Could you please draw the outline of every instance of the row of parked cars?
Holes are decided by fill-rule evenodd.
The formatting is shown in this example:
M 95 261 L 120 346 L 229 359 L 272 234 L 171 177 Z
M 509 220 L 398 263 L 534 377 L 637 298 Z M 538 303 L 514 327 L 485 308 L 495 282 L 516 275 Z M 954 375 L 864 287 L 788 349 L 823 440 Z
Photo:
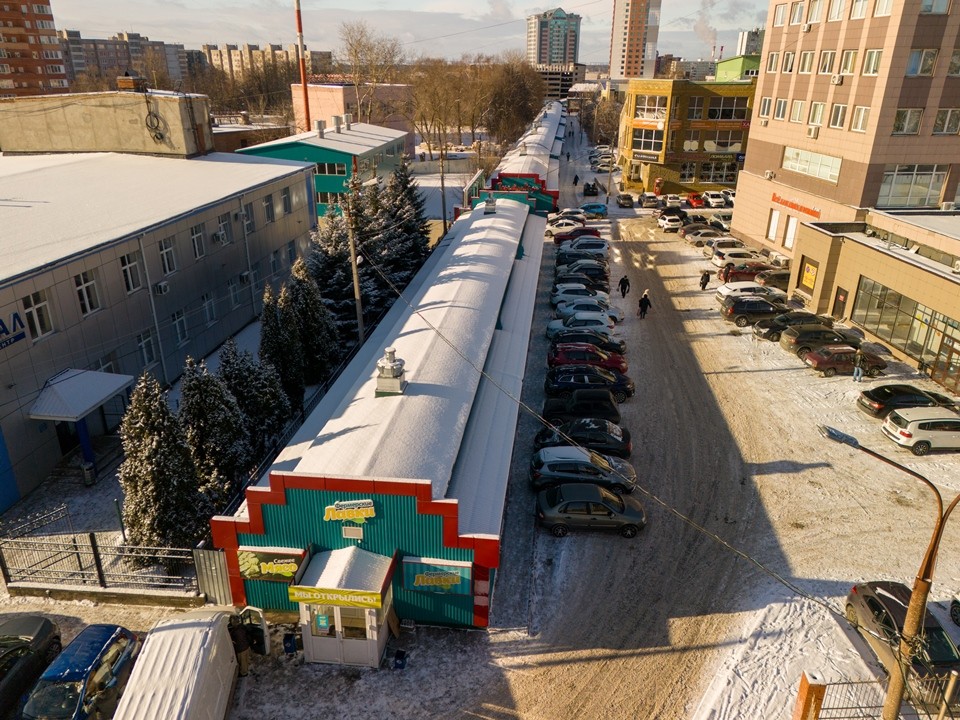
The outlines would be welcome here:
M 559 244 L 555 259 L 555 279 L 550 299 L 556 318 L 548 322 L 545 335 L 552 341 L 547 356 L 548 368 L 544 383 L 545 402 L 541 415 L 548 424 L 536 435 L 529 471 L 529 482 L 536 494 L 536 520 L 558 538 L 576 529 L 615 531 L 627 538 L 636 536 L 646 523 L 642 504 L 630 496 L 637 484 L 636 470 L 627 461 L 633 448 L 629 431 L 622 427 L 619 406 L 635 393 L 635 385 L 628 375 L 625 343 L 614 336 L 614 328 L 623 318 L 623 311 L 609 301 L 609 245 L 598 234 L 586 233 Z M 568 209 L 548 218 L 548 223 L 577 214 L 577 209 Z

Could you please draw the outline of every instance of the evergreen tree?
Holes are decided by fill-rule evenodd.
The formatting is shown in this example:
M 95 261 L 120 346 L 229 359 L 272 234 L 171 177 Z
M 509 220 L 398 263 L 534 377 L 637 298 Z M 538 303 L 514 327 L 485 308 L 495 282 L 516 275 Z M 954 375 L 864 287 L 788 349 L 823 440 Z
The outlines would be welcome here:
M 269 444 L 283 431 L 285 423 L 290 414 L 290 407 L 282 388 L 278 374 L 272 365 L 257 362 L 251 353 L 246 351 L 240 352 L 232 338 L 222 345 L 220 355 L 220 364 L 217 375 L 237 401 L 244 417 L 250 444 L 252 464 L 261 461 Z
M 361 209 L 357 212 L 357 228 L 356 235 L 359 254 L 365 259 L 359 266 L 359 272 L 361 287 L 361 294 L 365 323 L 371 323 L 377 320 L 392 303 L 397 296 L 388 279 L 393 280 L 388 273 L 384 271 L 383 261 L 389 250 L 389 245 L 402 240 L 402 236 L 397 232 L 396 223 L 382 202 L 382 192 L 379 184 L 366 187 L 358 194 L 357 203 Z
M 208 531 L 211 508 L 199 490 L 197 475 L 183 431 L 176 417 L 167 405 L 165 394 L 156 379 L 145 373 L 132 393 L 130 405 L 121 422 L 120 432 L 124 451 L 124 459 L 119 468 L 119 480 L 124 492 L 123 518 L 130 545 L 185 548 L 193 546 Z M 133 560 L 143 565 L 152 564 L 149 557 Z
M 199 477 L 200 489 L 216 511 L 222 510 L 231 497 L 239 490 L 244 472 L 252 464 L 247 426 L 237 401 L 220 378 L 209 373 L 203 361 L 198 364 L 188 356 L 181 380 L 181 399 L 178 415 Z
M 276 370 L 280 378 L 281 385 L 293 412 L 297 412 L 302 409 L 304 388 L 303 371 L 303 353 L 297 328 L 297 320 L 289 296 L 289 292 L 284 285 L 281 291 L 280 300 L 275 298 L 271 289 L 268 285 L 264 290 L 259 354 L 262 362 L 271 364 Z
M 298 259 L 292 268 L 289 286 L 291 299 L 296 313 L 298 330 L 303 348 L 305 382 L 312 384 L 326 380 L 331 374 L 340 357 L 341 350 L 335 321 L 331 313 L 324 304 L 322 296 L 313 277 L 309 272 L 303 259 Z
M 331 213 L 324 217 L 312 238 L 311 247 L 305 259 L 308 268 L 322 294 L 325 304 L 333 315 L 336 322 L 339 338 L 356 338 L 356 317 L 352 275 L 346 222 L 342 215 Z

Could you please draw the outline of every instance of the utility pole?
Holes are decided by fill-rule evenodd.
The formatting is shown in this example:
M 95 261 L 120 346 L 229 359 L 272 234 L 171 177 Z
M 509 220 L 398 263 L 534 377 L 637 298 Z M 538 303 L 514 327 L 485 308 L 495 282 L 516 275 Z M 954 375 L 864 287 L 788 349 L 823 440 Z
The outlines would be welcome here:
M 439 165 L 440 169 L 440 178 L 441 200 L 443 223 L 443 232 L 445 236 L 448 230 L 446 202 L 445 187 L 444 159 L 445 161 L 445 144 L 442 139 L 441 143 L 440 154 L 440 161 Z
M 304 131 L 309 131 L 311 128 L 311 122 L 305 58 L 305 51 L 303 38 L 302 23 L 300 5 L 300 0 L 294 0 L 294 5 L 296 18 L 300 81 L 301 81 L 303 98 L 305 119 L 305 126 Z
M 352 162 L 352 174 L 349 183 L 349 194 L 346 207 L 347 215 L 347 228 L 354 292 L 358 329 L 358 344 L 362 345 L 365 337 L 362 306 L 358 268 L 358 259 L 355 234 L 355 204 L 359 201 L 361 184 L 358 175 L 358 162 L 355 155 Z

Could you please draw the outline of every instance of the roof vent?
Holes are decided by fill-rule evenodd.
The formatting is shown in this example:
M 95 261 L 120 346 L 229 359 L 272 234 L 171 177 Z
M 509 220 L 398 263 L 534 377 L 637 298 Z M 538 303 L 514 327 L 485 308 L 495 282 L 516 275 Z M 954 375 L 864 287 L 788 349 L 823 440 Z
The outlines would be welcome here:
M 338 115 L 332 117 L 334 124 L 336 133 L 341 133 L 342 117 Z
M 396 358 L 396 351 L 394 347 L 386 347 L 384 356 L 377 361 L 377 371 L 378 369 L 376 396 L 393 395 L 402 394 L 407 384 L 404 378 L 404 360 Z
M 349 131 L 351 128 L 352 118 L 352 114 L 346 112 L 343 116 L 343 121 L 345 126 L 345 130 Z
M 317 134 L 318 138 L 324 138 L 324 133 L 326 125 L 325 121 L 321 120 L 316 120 L 314 123 L 314 128 Z
M 496 214 L 496 197 L 489 196 L 485 199 L 484 208 L 484 214 Z

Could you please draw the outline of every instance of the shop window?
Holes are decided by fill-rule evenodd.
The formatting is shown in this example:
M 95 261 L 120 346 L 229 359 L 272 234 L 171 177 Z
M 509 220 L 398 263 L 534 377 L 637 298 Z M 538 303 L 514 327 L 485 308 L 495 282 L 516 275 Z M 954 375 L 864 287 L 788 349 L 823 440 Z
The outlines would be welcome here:
M 693 96 L 688 98 L 687 113 L 687 119 L 696 120 L 703 119 L 704 98 L 701 96 Z
M 336 637 L 335 608 L 333 605 L 314 605 L 308 604 L 311 635 L 315 637 Z
M 679 181 L 682 182 L 695 182 L 696 176 L 696 168 L 697 164 L 694 162 L 686 162 L 680 164 Z
M 344 638 L 355 639 L 366 639 L 367 635 L 367 623 L 366 616 L 367 610 L 363 608 L 340 607 L 339 609 L 342 628 L 342 634 Z
M 798 288 L 812 294 L 815 289 L 819 268 L 819 262 L 803 256 L 800 263 L 800 271 L 798 279 Z
M 651 95 L 637 95 L 635 103 L 635 119 L 661 120 L 666 118 L 667 112 L 667 96 Z
M 664 134 L 662 130 L 657 130 L 649 128 L 638 128 L 633 130 L 633 149 L 646 152 L 659 153 L 663 148 Z
M 737 153 L 742 151 L 742 145 L 743 135 L 742 131 L 724 130 L 719 130 L 705 138 L 703 148 L 705 152 L 730 153 Z
M 711 98 L 708 114 L 708 119 L 713 120 L 742 120 L 747 118 L 748 107 L 747 109 L 748 97 L 717 97 Z
M 888 165 L 885 169 L 876 207 L 932 207 L 938 204 L 943 185 L 945 181 L 948 165 Z

